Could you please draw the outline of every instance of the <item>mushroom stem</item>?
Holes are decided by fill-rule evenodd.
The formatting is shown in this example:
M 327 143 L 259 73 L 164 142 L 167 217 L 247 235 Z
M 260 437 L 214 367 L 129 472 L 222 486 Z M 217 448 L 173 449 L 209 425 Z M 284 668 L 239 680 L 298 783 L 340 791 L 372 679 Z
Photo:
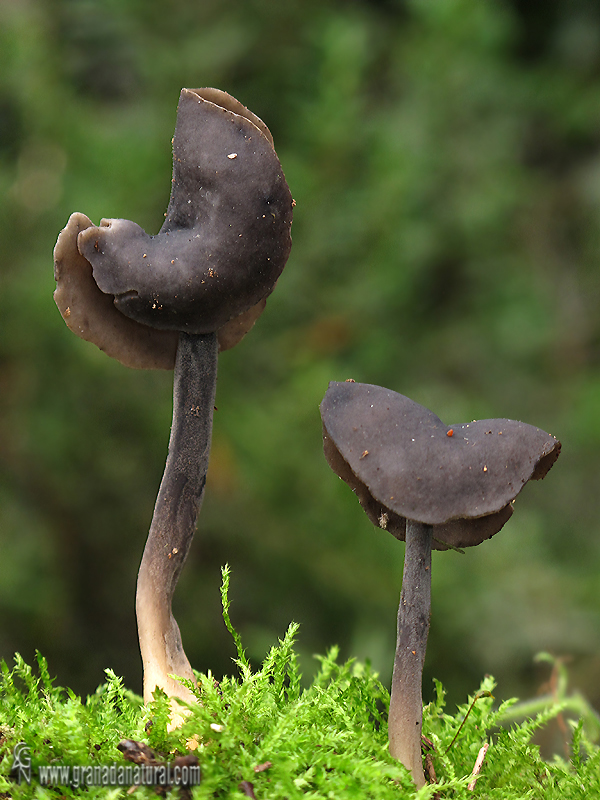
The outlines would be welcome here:
M 431 566 L 432 526 L 408 520 L 406 524 L 406 545 L 402 587 L 398 614 L 397 643 L 393 673 L 388 724 L 389 746 L 390 754 L 397 759 L 409 770 L 417 788 L 421 788 L 426 783 L 423 770 L 421 744 L 422 716 L 422 677 L 430 620 L 431 594 Z
M 193 538 L 204 491 L 210 449 L 217 369 L 217 334 L 192 334 L 180 333 L 174 375 L 173 417 L 168 455 L 138 576 L 136 599 L 138 632 L 144 672 L 144 702 L 150 701 L 157 686 L 170 695 L 189 701 L 194 698 L 189 690 L 169 676 L 174 674 L 195 681 L 191 666 L 183 649 L 179 627 L 172 614 L 172 597 Z

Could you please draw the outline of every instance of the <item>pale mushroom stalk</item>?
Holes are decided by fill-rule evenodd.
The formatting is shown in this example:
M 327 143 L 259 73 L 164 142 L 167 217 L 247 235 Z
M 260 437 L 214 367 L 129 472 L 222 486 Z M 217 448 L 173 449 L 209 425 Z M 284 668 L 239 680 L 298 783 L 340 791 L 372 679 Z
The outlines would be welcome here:
M 160 687 L 170 696 L 176 696 L 188 701 L 193 699 L 191 692 L 170 675 L 175 675 L 195 681 L 194 674 L 183 648 L 179 628 L 172 612 L 172 600 L 175 588 L 192 541 L 203 496 L 208 465 L 216 384 L 218 347 L 216 334 L 192 334 L 180 333 L 174 373 L 173 418 L 167 460 L 154 511 L 153 517 L 138 576 L 136 602 L 139 639 L 144 671 L 144 701 L 149 702 L 156 687 Z
M 392 681 L 388 725 L 390 754 L 397 759 L 409 770 L 417 788 L 421 788 L 426 783 L 423 770 L 421 746 L 422 716 L 422 674 L 430 622 L 431 600 L 431 555 L 433 527 L 429 525 L 407 520 L 405 557 L 400 602 L 398 613 L 397 642 Z

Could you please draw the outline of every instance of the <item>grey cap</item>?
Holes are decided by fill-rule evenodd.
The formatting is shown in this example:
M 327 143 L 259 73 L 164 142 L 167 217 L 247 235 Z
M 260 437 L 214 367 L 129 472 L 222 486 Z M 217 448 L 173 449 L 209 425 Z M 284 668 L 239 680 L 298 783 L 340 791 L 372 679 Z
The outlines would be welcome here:
M 114 296 L 117 309 L 132 319 L 155 328 L 208 334 L 260 302 L 272 291 L 291 250 L 292 198 L 271 140 L 251 119 L 203 98 L 201 90 L 182 89 L 173 144 L 173 175 L 171 196 L 165 221 L 158 235 L 150 236 L 136 223 L 125 220 L 102 220 L 100 226 L 84 230 L 77 239 L 80 252 L 92 265 L 95 281 L 103 292 Z
M 543 478 L 560 454 L 560 443 L 556 438 L 534 426 L 506 419 L 483 420 L 447 426 L 431 411 L 402 395 L 378 386 L 349 382 L 331 382 L 321 406 L 325 454 L 332 469 L 352 487 L 372 521 L 403 540 L 406 518 L 434 526 L 437 548 L 475 546 L 500 530 L 512 513 L 512 502 L 528 480 Z
M 70 329 L 129 366 L 147 368 L 173 368 L 178 332 L 203 333 L 217 332 L 220 350 L 231 348 L 242 339 L 260 315 L 290 253 L 293 201 L 266 125 L 228 93 L 215 89 L 182 89 L 173 144 L 173 175 L 171 197 L 161 233 L 151 237 L 138 224 L 125 220 L 104 220 L 96 227 L 84 214 L 73 214 L 55 246 L 56 302 Z

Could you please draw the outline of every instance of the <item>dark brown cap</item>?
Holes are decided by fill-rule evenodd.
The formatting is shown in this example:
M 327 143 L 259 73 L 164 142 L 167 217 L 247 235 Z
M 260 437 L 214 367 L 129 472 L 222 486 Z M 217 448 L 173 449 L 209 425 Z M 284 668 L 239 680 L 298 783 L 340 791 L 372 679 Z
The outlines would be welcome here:
M 403 540 L 406 518 L 433 526 L 438 549 L 443 549 L 445 543 L 455 547 L 473 546 L 490 537 L 502 527 L 512 513 L 512 502 L 528 480 L 543 478 L 560 454 L 560 441 L 532 425 L 505 419 L 486 420 L 447 426 L 432 412 L 408 398 L 382 387 L 351 382 L 331 382 L 321 406 L 325 454 L 332 469 L 352 487 L 373 522 Z
M 102 220 L 98 228 L 84 214 L 74 214 L 60 235 L 55 250 L 56 302 L 70 328 L 129 366 L 173 368 L 178 332 L 203 333 L 217 332 L 220 349 L 228 349 L 241 340 L 259 316 L 287 260 L 291 246 L 292 198 L 272 143 L 272 137 L 264 123 L 230 95 L 215 89 L 182 90 L 173 145 L 173 176 L 171 198 L 161 233 L 151 236 L 135 223 L 124 220 Z
M 204 98 L 201 90 L 182 89 L 173 144 L 173 177 L 171 197 L 165 221 L 159 234 L 151 236 L 135 223 L 125 220 L 102 220 L 100 226 L 84 230 L 78 238 L 78 249 L 92 265 L 95 281 L 103 292 L 114 296 L 118 311 L 150 327 L 208 334 L 257 304 L 272 291 L 288 257 L 291 246 L 292 198 L 272 142 L 258 125 L 240 112 L 244 107 L 234 101 L 237 113 Z
M 113 296 L 102 293 L 93 278 L 91 264 L 78 252 L 77 237 L 82 230 L 92 227 L 92 223 L 83 213 L 73 213 L 59 236 L 54 251 L 54 273 L 57 284 L 54 299 L 68 327 L 81 338 L 94 344 L 110 356 L 133 368 L 160 369 L 173 369 L 179 334 L 175 331 L 161 331 L 138 323 L 121 314 L 114 306 Z

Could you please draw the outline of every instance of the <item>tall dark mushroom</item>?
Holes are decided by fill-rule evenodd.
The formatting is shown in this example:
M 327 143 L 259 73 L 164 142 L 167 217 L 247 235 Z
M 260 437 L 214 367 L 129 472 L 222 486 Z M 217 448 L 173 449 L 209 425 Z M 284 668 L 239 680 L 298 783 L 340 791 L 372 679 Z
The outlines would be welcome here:
M 173 419 L 167 460 L 138 577 L 136 605 L 140 646 L 144 668 L 144 700 L 149 701 L 156 687 L 188 701 L 192 694 L 170 675 L 194 679 L 171 608 L 173 594 L 194 534 L 205 485 L 211 437 L 218 349 L 227 349 L 240 341 L 260 315 L 290 253 L 293 202 L 269 131 L 262 121 L 231 96 L 216 89 L 182 89 L 173 144 L 173 173 L 171 195 L 164 223 L 158 235 L 149 235 L 136 223 L 125 220 L 102 220 L 98 228 L 84 214 L 74 213 L 58 238 L 55 250 L 56 303 L 70 329 L 130 367 L 174 369 Z
M 372 523 L 406 542 L 405 556 L 389 714 L 389 752 L 409 769 L 417 788 L 425 784 L 421 752 L 422 702 L 422 675 L 430 618 L 431 550 L 476 546 L 499 531 L 513 513 L 513 501 L 528 480 L 544 478 L 560 453 L 560 441 L 536 427 L 511 420 L 495 419 L 448 426 L 429 410 L 401 395 L 382 387 L 352 382 L 331 382 L 321 406 L 325 455 L 331 468 L 353 489 Z

